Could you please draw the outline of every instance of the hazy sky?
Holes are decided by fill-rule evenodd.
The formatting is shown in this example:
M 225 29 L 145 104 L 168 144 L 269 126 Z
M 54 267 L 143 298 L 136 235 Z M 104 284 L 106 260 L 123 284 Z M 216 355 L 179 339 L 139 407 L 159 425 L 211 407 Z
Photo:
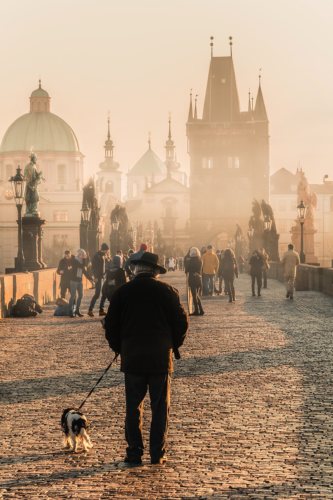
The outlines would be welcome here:
M 295 171 L 299 160 L 311 182 L 321 182 L 324 174 L 329 174 L 332 181 L 333 133 L 333 28 L 333 0 L 327 0 L 33 0 L 2 0 L 1 5 L 0 49 L 2 76 L 0 86 L 0 138 L 15 119 L 29 110 L 29 95 L 38 85 L 38 79 L 41 74 L 42 85 L 51 95 L 51 111 L 63 118 L 74 130 L 85 158 L 86 177 L 95 172 L 104 156 L 103 144 L 106 138 L 107 110 L 111 111 L 111 132 L 115 147 L 115 159 L 124 173 L 131 168 L 147 149 L 148 130 L 152 132 L 152 149 L 164 159 L 164 145 L 167 138 L 168 112 L 172 111 L 172 133 L 177 146 L 178 159 L 188 171 L 189 159 L 186 150 L 185 122 L 187 118 L 190 88 L 199 96 L 199 118 L 202 110 L 210 57 L 209 36 L 215 36 L 214 55 L 229 55 L 228 36 L 233 36 L 233 52 L 241 109 L 246 110 L 249 87 L 256 96 L 259 71 L 262 67 L 262 89 L 270 122 L 271 148 L 271 173 L 282 167 Z

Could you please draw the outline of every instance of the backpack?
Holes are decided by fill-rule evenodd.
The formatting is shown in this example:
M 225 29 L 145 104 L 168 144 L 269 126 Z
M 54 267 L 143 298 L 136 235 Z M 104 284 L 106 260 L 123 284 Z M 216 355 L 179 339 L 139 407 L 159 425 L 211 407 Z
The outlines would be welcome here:
M 224 271 L 228 273 L 234 272 L 235 268 L 235 264 L 233 259 L 225 259 L 224 267 Z
M 107 273 L 105 281 L 102 288 L 102 292 L 107 298 L 110 302 L 110 300 L 114 292 L 126 279 L 126 277 L 124 281 L 124 271 L 122 268 L 110 269 Z
M 33 317 L 37 316 L 37 313 L 41 314 L 42 310 L 41 306 L 35 301 L 34 297 L 26 293 L 21 299 L 18 299 L 12 310 L 12 317 L 29 317 L 33 316 Z

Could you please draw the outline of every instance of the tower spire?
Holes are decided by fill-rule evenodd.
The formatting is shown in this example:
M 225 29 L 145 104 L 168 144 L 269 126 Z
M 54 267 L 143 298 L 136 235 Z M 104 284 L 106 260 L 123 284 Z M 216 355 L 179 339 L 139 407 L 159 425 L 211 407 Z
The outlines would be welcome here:
M 193 120 L 193 114 L 192 97 L 192 90 L 191 88 L 190 99 L 190 103 L 188 117 L 188 122 L 192 122 Z
M 194 116 L 194 120 L 197 120 L 197 99 L 198 95 L 196 95 L 195 98 L 195 105 Z
M 212 36 L 210 37 L 211 43 L 210 41 L 211 53 L 211 59 L 213 56 L 213 50 L 214 42 L 213 44 L 214 37 Z
M 249 95 L 248 102 L 248 112 L 251 112 L 252 111 L 251 106 L 251 95 L 250 90 L 249 88 L 248 97 Z
M 172 138 L 171 133 L 171 112 L 169 112 L 169 132 L 168 136 L 169 140 L 171 140 L 171 136 Z
M 233 54 L 232 53 L 232 48 L 233 44 L 232 40 L 232 36 L 229 36 L 230 53 L 231 58 Z
M 41 89 L 41 78 L 39 78 L 39 89 Z
M 260 68 L 259 79 L 259 85 L 255 106 L 254 113 L 254 117 L 255 121 L 259 121 L 268 122 L 268 116 L 267 114 L 263 96 L 261 85 L 261 70 Z
M 151 133 L 149 130 L 148 135 L 148 140 L 149 150 L 151 150 Z
M 111 137 L 110 134 L 110 111 L 108 111 L 108 133 L 107 135 L 109 141 Z

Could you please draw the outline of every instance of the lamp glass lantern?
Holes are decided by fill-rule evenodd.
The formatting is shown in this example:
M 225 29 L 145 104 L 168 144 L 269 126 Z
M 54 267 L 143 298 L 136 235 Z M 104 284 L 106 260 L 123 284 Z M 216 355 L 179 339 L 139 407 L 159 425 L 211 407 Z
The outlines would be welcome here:
M 254 234 L 254 230 L 253 230 L 252 226 L 249 226 L 248 233 L 248 237 L 251 238 L 252 238 Z
M 119 223 L 118 219 L 115 219 L 112 223 L 112 227 L 113 231 L 118 231 L 119 227 Z
M 304 204 L 303 200 L 302 199 L 300 205 L 297 206 L 298 214 L 298 216 L 299 220 L 304 221 L 306 214 L 307 208 Z
M 271 230 L 272 222 L 272 221 L 268 215 L 267 215 L 264 220 L 264 229 L 265 231 L 269 231 Z
M 23 205 L 23 202 L 25 197 L 26 185 L 27 181 L 25 177 L 22 175 L 22 171 L 20 167 L 18 166 L 16 174 L 13 178 L 12 176 L 10 180 L 12 186 L 12 190 L 14 195 L 16 205 Z
M 83 208 L 81 209 L 83 220 L 83 221 L 88 223 L 90 219 L 91 213 L 91 209 L 88 205 L 87 200 L 84 204 Z

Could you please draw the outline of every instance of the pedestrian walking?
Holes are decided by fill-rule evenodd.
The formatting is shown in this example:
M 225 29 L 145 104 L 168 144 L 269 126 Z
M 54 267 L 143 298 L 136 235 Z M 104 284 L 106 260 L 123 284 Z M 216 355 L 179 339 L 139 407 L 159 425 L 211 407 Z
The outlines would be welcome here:
M 226 285 L 226 289 L 228 293 L 229 297 L 229 303 L 230 303 L 236 300 L 235 295 L 234 280 L 236 276 L 238 279 L 238 268 L 236 259 L 233 251 L 229 248 L 224 251 L 223 257 L 221 261 L 222 271 Z
M 178 267 L 179 271 L 183 271 L 184 269 L 184 260 L 182 256 L 179 256 L 177 259 Z
M 297 266 L 300 264 L 299 254 L 294 250 L 294 245 L 289 243 L 288 247 L 288 251 L 284 253 L 281 261 L 284 266 L 284 278 L 287 292 L 286 297 L 287 298 L 293 299 L 294 287 L 294 282 L 295 282 Z
M 125 436 L 127 444 L 125 463 L 140 464 L 144 449 L 142 430 L 143 403 L 149 386 L 152 419 L 150 429 L 150 445 L 149 450 L 152 464 L 163 464 L 166 460 L 166 444 L 170 406 L 170 393 L 171 373 L 173 369 L 172 352 L 179 356 L 178 350 L 185 340 L 188 328 L 188 319 L 177 290 L 167 283 L 157 279 L 159 274 L 165 274 L 166 270 L 159 263 L 159 256 L 146 251 L 139 259 L 134 261 L 136 278 L 118 288 L 113 294 L 105 321 L 105 336 L 112 350 L 121 355 L 121 369 L 125 374 L 126 415 L 125 422 Z
M 267 288 L 267 273 L 270 268 L 268 261 L 269 260 L 269 256 L 266 252 L 264 248 L 261 248 L 260 251 L 260 255 L 263 261 L 263 267 L 262 271 L 263 279 L 263 288 Z
M 57 274 L 61 276 L 60 287 L 61 295 L 61 299 L 65 299 L 67 290 L 70 292 L 70 283 L 72 268 L 73 261 L 75 257 L 72 255 L 70 250 L 66 250 L 64 254 L 64 258 L 62 258 L 59 262 L 57 270 Z
M 99 297 L 101 293 L 102 288 L 103 280 L 105 276 L 105 264 L 107 255 L 109 250 L 109 246 L 104 242 L 101 246 L 101 250 L 94 255 L 92 261 L 92 272 L 96 280 L 95 293 L 91 300 L 88 312 L 88 316 L 94 317 L 93 311 L 95 304 Z M 106 296 L 102 293 L 99 310 L 99 316 L 105 316 L 104 305 L 106 300 Z
M 71 278 L 70 283 L 70 290 L 71 294 L 69 302 L 69 316 L 72 318 L 76 316 L 81 317 L 84 315 L 80 312 L 80 307 L 83 296 L 83 286 L 82 279 L 83 275 L 90 281 L 96 283 L 97 279 L 92 278 L 87 270 L 87 257 L 86 253 L 84 249 L 78 249 L 77 255 L 73 261 Z M 76 292 L 78 295 L 75 314 L 73 308 L 76 297 Z
M 190 253 L 189 258 L 187 263 L 186 272 L 189 276 L 188 277 L 188 285 L 190 288 L 191 293 L 195 310 L 191 315 L 197 316 L 205 314 L 204 313 L 202 305 L 199 294 L 202 283 L 202 260 L 198 248 L 194 247 L 190 249 Z
M 255 282 L 257 281 L 258 296 L 261 296 L 262 278 L 262 274 L 263 260 L 258 250 L 255 250 L 252 255 L 249 261 L 249 265 L 251 266 L 250 274 L 252 281 L 252 295 L 255 296 Z
M 117 255 L 113 257 L 112 263 L 112 267 L 107 271 L 105 281 L 103 285 L 103 292 L 107 299 L 110 301 L 115 290 L 120 286 L 126 282 L 126 275 L 125 271 L 122 267 L 122 262 L 120 256 Z
M 171 256 L 169 259 L 169 266 L 168 270 L 171 271 L 173 271 L 174 273 L 175 269 L 175 261 L 173 257 Z
M 213 296 L 214 292 L 214 277 L 218 270 L 219 266 L 219 261 L 216 255 L 213 250 L 213 246 L 209 245 L 206 252 L 202 255 L 203 269 L 203 294 Z
M 244 272 L 244 267 L 245 261 L 243 256 L 241 254 L 238 258 L 238 266 L 239 274 L 243 274 Z

